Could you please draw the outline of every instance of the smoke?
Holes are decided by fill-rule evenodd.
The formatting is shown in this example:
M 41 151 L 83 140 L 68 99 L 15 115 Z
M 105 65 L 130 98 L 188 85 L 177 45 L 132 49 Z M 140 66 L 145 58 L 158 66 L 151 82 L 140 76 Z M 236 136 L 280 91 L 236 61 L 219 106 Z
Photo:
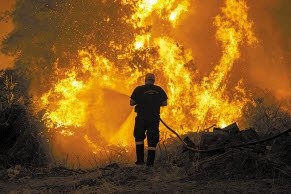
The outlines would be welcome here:
M 63 4 L 50 0 L 45 1 L 18 1 L 17 5 L 14 9 L 14 23 L 16 30 L 7 36 L 7 34 L 13 27 L 11 21 L 7 23 L 1 23 L 0 37 L 6 37 L 3 43 L 2 50 L 5 54 L 15 55 L 19 52 L 23 53 L 21 57 L 16 62 L 17 67 L 27 65 L 31 70 L 31 65 L 26 63 L 36 63 L 35 69 L 45 66 L 46 72 L 41 74 L 50 74 L 51 65 L 55 59 L 61 56 L 68 55 L 72 57 L 71 53 L 76 49 L 83 47 L 89 42 L 95 41 L 101 48 L 108 47 L 108 43 L 100 44 L 101 40 L 91 39 L 85 41 L 90 35 L 90 30 L 96 30 L 96 28 L 92 28 L 95 19 L 102 20 L 91 13 L 97 7 L 92 7 L 88 10 L 89 6 L 77 4 L 73 1 Z M 245 49 L 242 53 L 243 57 L 235 65 L 233 71 L 233 77 L 243 77 L 250 84 L 273 91 L 278 98 L 290 98 L 291 94 L 290 82 L 291 72 L 290 68 L 291 52 L 291 26 L 291 14 L 290 10 L 291 2 L 287 0 L 281 0 L 273 1 L 269 0 L 263 1 L 254 1 L 248 0 L 249 12 L 250 19 L 254 21 L 254 27 L 256 35 L 260 41 L 260 44 L 254 48 Z M 220 47 L 215 38 L 215 28 L 213 24 L 214 18 L 219 12 L 223 1 L 218 1 L 206 0 L 204 1 L 193 1 L 188 15 L 184 16 L 183 20 L 171 33 L 177 41 L 193 52 L 195 63 L 202 74 L 207 75 L 219 61 L 220 53 Z M 0 68 L 12 67 L 13 58 L 0 54 Z M 51 17 L 55 15 L 54 19 L 42 18 L 39 21 L 35 19 L 36 15 L 31 14 L 33 8 L 33 4 L 38 14 L 46 13 L 53 10 Z M 76 9 L 87 9 L 88 14 L 81 15 L 87 20 L 81 25 L 76 26 L 75 22 L 79 22 L 80 12 Z M 1 12 L 7 10 L 13 5 L 14 1 L 5 1 L 1 0 Z M 105 38 L 117 40 L 120 36 L 116 32 L 109 35 Z M 106 29 L 97 36 L 99 38 L 111 31 L 100 23 L 101 27 Z M 80 29 L 85 26 L 91 26 L 89 30 L 84 30 L 81 34 Z M 159 31 L 158 26 L 153 26 L 153 31 Z M 34 79 L 36 80 L 43 80 L 43 75 Z M 76 6 L 70 8 L 69 3 L 74 3 Z M 60 14 L 58 7 L 65 9 Z M 128 29 L 126 34 L 133 34 Z M 69 62 L 63 61 L 62 66 Z M 104 51 L 110 56 L 109 51 Z M 53 29 L 46 33 L 47 29 Z M 68 35 L 70 28 L 72 33 Z M 47 37 L 41 40 L 41 36 Z M 120 27 L 123 29 L 130 26 Z M 106 15 L 99 15 L 105 18 Z M 106 4 L 111 4 L 107 0 Z M 32 55 L 34 59 L 28 57 Z M 40 58 L 36 62 L 35 58 Z M 59 20 L 55 19 L 58 15 Z M 123 43 L 128 41 L 121 40 Z M 71 20 L 69 17 L 75 17 Z M 32 33 L 34 37 L 30 36 Z
M 291 99 L 291 67 L 290 63 L 291 55 L 291 11 L 290 13 L 291 2 L 287 0 L 271 1 L 272 0 L 262 1 L 254 1 L 248 0 L 247 3 L 249 7 L 249 17 L 254 23 L 254 30 L 259 42 L 257 46 L 250 48 L 242 48 L 241 57 L 235 64 L 231 74 L 231 81 L 235 82 L 242 77 L 248 85 L 265 89 L 271 90 L 278 99 L 286 98 Z M 203 1 L 195 1 L 194 6 L 192 6 L 191 13 L 178 27 L 173 34 L 185 47 L 190 48 L 193 52 L 195 62 L 202 73 L 207 75 L 219 61 L 220 53 L 220 46 L 215 39 L 215 34 L 216 30 L 213 24 L 214 18 L 220 10 L 221 5 L 224 1 L 216 1 L 207 0 Z
M 0 55 L 0 70 L 11 68 L 13 68 L 13 63 L 14 59 L 13 57 L 9 57 L 5 55 L 1 54 Z
M 96 1 L 84 0 L 86 1 L 70 0 L 65 1 L 47 0 L 43 1 L 37 0 L 18 0 L 12 10 L 11 18 L 14 23 L 14 28 L 12 32 L 8 34 L 2 42 L 2 46 L 1 50 L 4 54 L 11 55 L 17 55 L 17 59 L 15 62 L 15 68 L 22 70 L 33 83 L 33 88 L 41 91 L 35 91 L 35 93 L 41 93 L 50 86 L 47 82 L 54 74 L 56 68 L 62 68 L 71 67 L 76 61 L 78 50 L 94 45 L 98 50 L 99 54 L 103 55 L 110 60 L 114 60 L 123 50 L 118 51 L 113 47 L 117 45 L 120 46 L 128 45 L 131 41 L 133 37 L 133 27 L 125 22 L 125 18 L 130 16 L 131 12 L 130 7 L 122 5 L 120 1 L 109 0 L 105 1 Z M 58 61 L 58 67 L 54 66 L 56 61 Z
M 13 28 L 13 24 L 11 20 L 7 17 L 8 15 L 8 11 L 12 9 L 14 2 L 14 0 L 0 0 L 0 46 L 1 48 L 1 43 L 3 39 L 7 36 L 9 32 L 11 32 Z M 0 70 L 10 68 L 14 67 L 13 66 L 14 57 L 5 55 L 4 54 L 0 52 Z
M 291 81 L 290 54 L 290 38 L 291 32 L 290 28 L 291 22 L 291 15 L 290 11 L 291 3 L 287 0 L 276 1 L 278 2 L 268 1 L 254 1 L 250 2 L 250 13 L 254 20 L 256 28 L 256 33 L 260 41 L 259 47 L 247 50 L 246 56 L 249 58 L 247 67 L 248 76 L 253 84 L 262 88 L 266 88 L 274 92 L 277 98 L 291 98 Z
M 223 6 L 223 1 L 218 1 L 206 0 L 204 1 L 195 1 L 192 6 L 190 11 L 190 15 L 185 18 L 175 30 L 174 33 L 175 38 L 183 45 L 187 48 L 191 49 L 193 53 L 195 64 L 197 65 L 200 72 L 205 75 L 209 74 L 213 69 L 213 68 L 218 62 L 221 54 L 221 50 L 220 46 L 216 41 L 215 35 L 216 29 L 213 23 L 215 16 L 219 14 L 220 10 L 219 8 Z

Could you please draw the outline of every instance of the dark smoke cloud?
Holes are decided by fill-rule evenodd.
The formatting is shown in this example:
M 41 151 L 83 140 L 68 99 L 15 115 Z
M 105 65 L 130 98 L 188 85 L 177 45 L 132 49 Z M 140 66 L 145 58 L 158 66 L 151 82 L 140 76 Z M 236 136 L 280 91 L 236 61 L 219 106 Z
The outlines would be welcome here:
M 3 40 L 1 51 L 8 55 L 18 55 L 15 64 L 15 68 L 22 70 L 37 86 L 48 86 L 47 82 L 53 75 L 56 60 L 59 59 L 59 67 L 66 67 L 76 63 L 76 58 L 79 50 L 94 45 L 98 50 L 98 52 L 113 61 L 123 50 L 117 51 L 109 46 L 113 42 L 117 45 L 126 46 L 132 41 L 134 31 L 132 26 L 125 22 L 124 18 L 131 16 L 131 7 L 122 5 L 120 1 L 110 0 L 98 0 L 94 1 L 88 0 L 68 0 L 64 1 L 54 0 L 17 0 L 11 15 L 14 25 L 14 30 Z

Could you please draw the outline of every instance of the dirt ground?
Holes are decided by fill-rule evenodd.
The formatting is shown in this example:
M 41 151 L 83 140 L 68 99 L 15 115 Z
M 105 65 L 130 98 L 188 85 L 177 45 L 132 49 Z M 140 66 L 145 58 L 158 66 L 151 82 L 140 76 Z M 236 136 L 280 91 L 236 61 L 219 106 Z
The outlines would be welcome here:
M 156 193 L 164 192 L 175 193 L 185 192 L 198 193 L 217 193 L 234 192 L 243 193 L 247 192 L 258 193 L 270 193 L 272 192 L 287 193 L 291 191 L 291 183 L 287 179 L 278 177 L 276 178 L 268 178 L 264 179 L 260 178 L 230 179 L 226 176 L 220 179 L 209 177 L 199 178 L 185 167 L 179 167 L 171 165 L 158 165 L 152 168 L 144 166 L 122 165 L 113 164 L 106 167 L 88 171 L 80 170 L 71 170 L 63 167 L 31 169 L 20 167 L 19 166 L 11 170 L 1 170 L 0 191 L 2 193 L 12 192 L 13 193 L 51 193 L 62 192 L 105 193 L 121 192 Z

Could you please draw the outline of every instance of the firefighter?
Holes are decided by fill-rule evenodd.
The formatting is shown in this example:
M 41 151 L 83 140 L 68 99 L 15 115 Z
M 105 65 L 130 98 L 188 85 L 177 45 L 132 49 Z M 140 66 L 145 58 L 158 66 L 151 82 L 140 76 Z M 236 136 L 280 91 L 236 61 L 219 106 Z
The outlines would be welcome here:
M 161 87 L 154 85 L 155 77 L 153 73 L 148 73 L 145 77 L 145 85 L 139 86 L 135 88 L 130 98 L 130 105 L 135 107 L 135 111 L 137 114 L 135 121 L 134 134 L 136 146 L 136 153 L 137 161 L 134 163 L 137 165 L 144 165 L 144 140 L 147 136 L 148 149 L 147 166 L 153 166 L 155 158 L 156 147 L 159 141 L 159 129 L 160 107 L 163 106 L 167 106 L 167 100 L 168 98 L 165 92 Z

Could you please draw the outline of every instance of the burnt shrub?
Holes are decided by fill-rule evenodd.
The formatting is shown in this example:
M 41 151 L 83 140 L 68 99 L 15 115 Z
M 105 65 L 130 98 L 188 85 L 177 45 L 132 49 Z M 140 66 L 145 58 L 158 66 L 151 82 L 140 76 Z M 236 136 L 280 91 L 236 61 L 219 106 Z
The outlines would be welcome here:
M 29 82 L 23 78 L 14 70 L 5 70 L 0 72 L 0 156 L 0 166 L 7 167 L 18 164 L 23 165 L 30 165 L 39 166 L 44 165 L 48 162 L 48 158 L 44 136 L 42 135 L 45 128 L 41 121 L 35 117 L 31 108 L 31 102 L 28 91 Z
M 254 128 L 261 135 L 267 135 L 271 133 L 277 133 L 280 131 L 285 130 L 291 127 L 291 116 L 289 111 L 291 106 L 290 101 L 286 100 L 277 100 L 274 96 L 270 91 L 264 91 L 264 93 L 259 96 L 255 98 L 255 100 L 247 105 L 244 110 L 243 120 L 244 124 L 248 127 Z
M 261 138 L 266 138 L 280 133 L 291 128 L 291 122 L 290 107 L 291 105 L 289 100 L 277 100 L 274 96 L 270 91 L 264 91 L 251 103 L 247 105 L 244 111 L 244 121 L 248 127 L 254 128 Z M 291 139 L 290 132 L 289 134 L 265 143 L 263 145 L 267 148 L 268 158 L 270 161 L 281 164 L 290 166 L 291 161 L 290 157 Z

